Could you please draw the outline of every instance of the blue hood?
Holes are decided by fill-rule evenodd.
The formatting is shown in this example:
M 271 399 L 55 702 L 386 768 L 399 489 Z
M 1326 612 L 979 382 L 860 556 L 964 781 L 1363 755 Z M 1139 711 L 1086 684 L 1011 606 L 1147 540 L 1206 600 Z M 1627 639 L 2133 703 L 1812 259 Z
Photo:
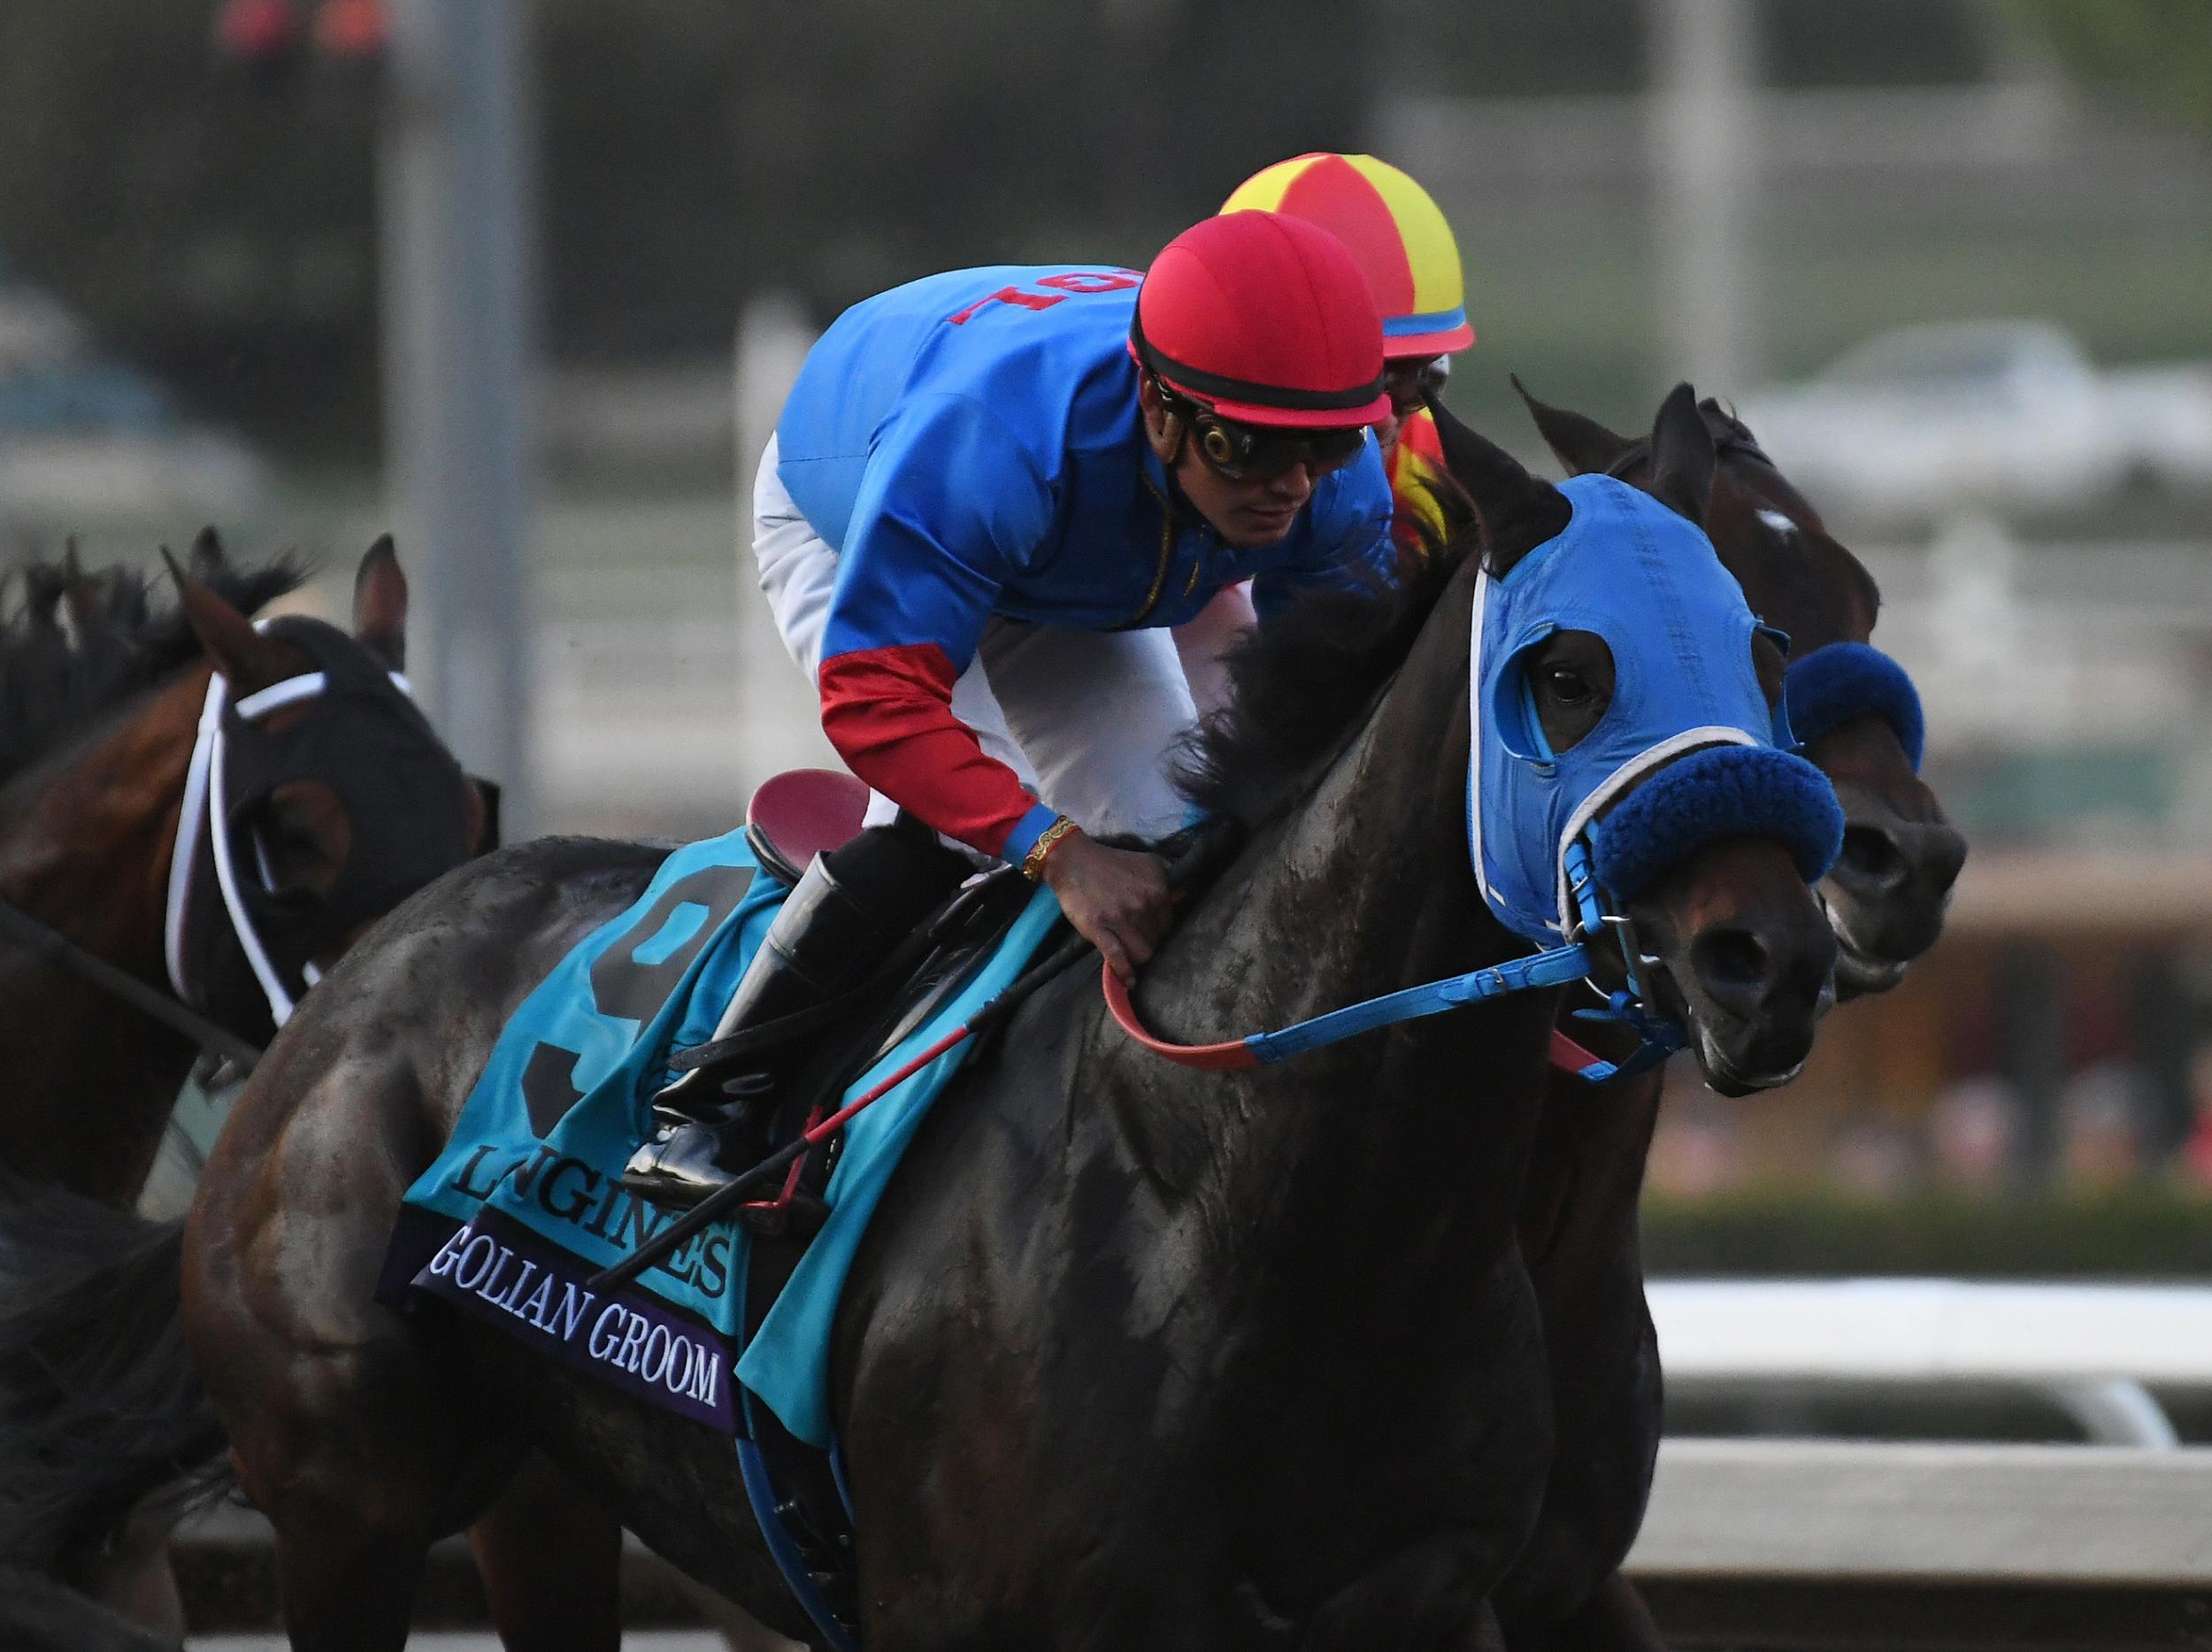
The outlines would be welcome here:
M 1576 925 L 1561 864 L 1569 844 L 1586 835 L 1599 881 L 1617 903 L 1633 899 L 1653 879 L 1703 843 L 1736 834 L 1776 837 L 1788 848 L 1809 882 L 1824 874 L 1840 844 L 1843 819 L 1825 776 L 1777 746 L 1790 743 L 1756 680 L 1750 646 L 1756 623 L 1738 586 L 1699 528 L 1650 496 L 1606 476 L 1584 474 L 1559 486 L 1573 512 L 1565 530 L 1527 553 L 1502 580 L 1478 575 L 1470 677 L 1475 749 L 1470 757 L 1471 857 L 1489 909 L 1508 927 L 1538 945 L 1550 945 Z M 1532 650 L 1557 630 L 1591 631 L 1610 648 L 1617 677 L 1613 700 L 1597 726 L 1568 752 L 1551 753 L 1537 723 L 1525 670 Z

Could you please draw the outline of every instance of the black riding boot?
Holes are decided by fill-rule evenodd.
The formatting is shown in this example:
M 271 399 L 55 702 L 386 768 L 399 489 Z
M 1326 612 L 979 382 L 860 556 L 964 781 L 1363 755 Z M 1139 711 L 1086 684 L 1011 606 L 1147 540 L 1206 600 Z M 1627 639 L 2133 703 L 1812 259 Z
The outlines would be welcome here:
M 716 1041 L 812 1007 L 858 985 L 967 872 L 966 862 L 941 849 L 930 835 L 903 824 L 868 830 L 832 854 L 816 858 L 780 910 L 713 1033 Z M 758 1068 L 733 1077 L 713 1069 L 694 1069 L 664 1088 L 653 1100 L 653 1133 L 631 1157 L 622 1179 L 625 1187 L 660 1205 L 681 1208 L 695 1205 L 757 1161 L 776 1109 L 780 1078 L 813 1046 L 810 1038 L 762 1053 Z

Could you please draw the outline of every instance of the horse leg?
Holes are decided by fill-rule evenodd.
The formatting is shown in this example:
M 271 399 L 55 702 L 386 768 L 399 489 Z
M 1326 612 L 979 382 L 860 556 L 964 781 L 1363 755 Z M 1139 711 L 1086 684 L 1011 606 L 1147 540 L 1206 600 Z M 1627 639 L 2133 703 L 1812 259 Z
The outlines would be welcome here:
M 592 1501 L 542 1454 L 534 1452 L 468 1534 L 490 1602 L 493 1623 L 507 1652 L 615 1652 L 620 1642 L 621 1528 L 611 1512 Z M 666 1576 L 692 1598 L 734 1652 L 797 1652 L 797 1645 L 768 1630 L 723 1595 L 671 1567 Z
M 1483 1544 L 1448 1530 L 1414 1542 L 1379 1564 L 1322 1603 L 1312 1617 L 1299 1645 L 1313 1652 L 1503 1652 L 1504 1641 L 1495 1613 L 1472 1580 L 1483 1569 Z
M 355 1339 L 351 1347 L 317 1354 L 269 1333 L 234 1300 L 194 1304 L 188 1274 L 188 1311 L 199 1308 L 194 1349 L 233 1441 L 233 1455 L 247 1493 L 275 1525 L 285 1623 L 295 1652 L 399 1652 L 406 1641 L 414 1598 L 432 1542 L 469 1524 L 492 1500 L 521 1456 L 520 1444 L 504 1432 L 448 1346 L 411 1334 L 398 1317 L 369 1302 L 367 1282 L 339 1306 Z M 221 1357 L 211 1357 L 211 1340 L 219 1330 L 228 1337 Z
M 764 1625 L 757 1618 L 718 1591 L 668 1565 L 665 1574 L 668 1580 L 687 1596 L 731 1652 L 807 1652 L 806 1643 L 792 1640 Z M 656 1556 L 649 1564 L 665 1566 Z
M 495 1502 L 470 1529 L 468 1536 L 490 1604 L 492 1620 L 506 1652 L 618 1652 L 621 1640 L 620 1583 L 621 1527 L 610 1511 L 587 1496 L 541 1453 L 531 1452 Z
M 1624 1081 L 1603 1108 L 1591 1108 L 1577 1080 L 1553 1076 L 1523 1197 L 1521 1226 L 1524 1252 L 1540 1306 L 1556 1444 L 1536 1529 L 1493 1595 L 1514 1652 L 1560 1647 L 1643 1647 L 1659 1644 L 1619 1566 L 1636 1538 L 1651 1481 L 1661 1425 L 1660 1356 L 1645 1302 L 1637 1214 L 1645 1162 L 1660 1103 L 1661 1078 L 1655 1072 Z
M 284 1620 L 294 1652 L 400 1652 L 407 1640 L 414 1600 L 433 1541 L 466 1523 L 517 1460 L 513 1448 L 488 1450 L 471 1434 L 488 1428 L 479 1413 L 463 1422 L 381 1359 L 297 1359 L 286 1372 L 289 1415 L 269 1425 L 226 1410 L 246 1491 L 274 1524 Z M 450 1387 L 461 1389 L 461 1372 L 447 1372 Z
M 249 1084 L 206 1168 L 181 1249 L 182 1323 L 187 1348 L 227 1433 L 243 1487 L 276 1528 L 286 1625 L 296 1652 L 399 1652 L 431 1543 L 466 1525 L 492 1501 L 523 1455 L 511 1409 L 473 1379 L 446 1320 L 403 1314 L 375 1302 L 376 1279 L 410 1160 L 422 1155 L 406 1141 L 414 1098 L 400 1072 L 373 1063 L 331 1065 L 292 1107 L 264 1079 L 288 1076 L 276 1057 Z M 317 1191 L 303 1212 L 287 1210 L 280 1195 L 307 1186 Z
M 1647 1605 L 1624 1574 L 1615 1570 L 1603 1579 L 1587 1601 L 1537 1643 L 1540 1652 L 1665 1652 L 1665 1642 Z
M 362 1506 L 358 1499 L 341 1495 L 295 1500 L 279 1527 L 277 1556 L 285 1625 L 293 1652 L 402 1652 L 408 1639 L 413 1603 L 432 1540 L 426 1525 L 400 1510 L 380 1514 Z
M 176 1652 L 182 1635 L 156 1634 L 122 1617 L 52 1577 L 0 1568 L 0 1644 L 13 1652 Z
M 167 1522 L 152 1521 L 141 1517 L 131 1521 L 115 1554 L 103 1564 L 96 1594 L 101 1604 L 131 1622 L 181 1642 L 186 1633 L 183 1609 L 168 1550 L 170 1527 Z

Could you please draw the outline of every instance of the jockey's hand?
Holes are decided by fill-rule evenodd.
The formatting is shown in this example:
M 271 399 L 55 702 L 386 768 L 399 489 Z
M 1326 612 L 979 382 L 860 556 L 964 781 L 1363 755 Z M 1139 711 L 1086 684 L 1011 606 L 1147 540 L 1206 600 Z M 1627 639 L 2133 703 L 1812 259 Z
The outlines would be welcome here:
M 1148 960 L 1172 926 L 1172 903 L 1164 863 L 1153 853 L 1112 849 L 1097 843 L 1079 831 L 1070 833 L 1046 857 L 1041 876 L 1057 896 L 1064 914 L 1081 936 L 1091 941 L 1124 983 L 1133 984 L 1137 969 Z

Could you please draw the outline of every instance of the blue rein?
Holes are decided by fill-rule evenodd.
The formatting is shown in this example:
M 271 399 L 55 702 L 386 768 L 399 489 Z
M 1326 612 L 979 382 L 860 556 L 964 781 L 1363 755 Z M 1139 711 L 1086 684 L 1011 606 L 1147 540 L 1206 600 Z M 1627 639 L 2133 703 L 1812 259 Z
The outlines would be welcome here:
M 1101 972 L 1104 997 L 1116 1021 L 1139 1044 L 1179 1064 L 1210 1070 L 1241 1070 L 1310 1052 L 1362 1033 L 1523 991 L 1560 987 L 1589 978 L 1595 965 L 1586 938 L 1611 930 L 1619 939 L 1628 987 L 1609 994 L 1606 1008 L 1576 1011 L 1578 1018 L 1624 1025 L 1640 1036 L 1639 1049 L 1620 1064 L 1596 1061 L 1555 1064 L 1594 1084 L 1655 1066 L 1686 1042 L 1682 1029 L 1648 1008 L 1627 922 L 1607 916 L 1586 845 L 1578 839 L 1563 857 L 1569 885 L 1581 918 L 1576 939 L 1530 955 L 1401 990 L 1244 1039 L 1210 1045 L 1183 1045 L 1156 1038 L 1143 1026 L 1120 979 L 1110 968 Z

